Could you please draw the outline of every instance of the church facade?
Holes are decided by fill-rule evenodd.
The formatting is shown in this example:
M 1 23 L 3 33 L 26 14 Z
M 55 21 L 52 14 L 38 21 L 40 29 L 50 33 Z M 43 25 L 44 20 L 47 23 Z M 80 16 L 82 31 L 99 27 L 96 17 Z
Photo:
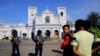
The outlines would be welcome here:
M 38 30 L 41 30 L 43 35 L 46 37 L 56 38 L 58 38 L 56 37 L 61 38 L 62 28 L 62 27 L 65 23 L 66 25 L 67 19 L 66 13 L 67 15 L 66 11 L 66 7 L 58 7 L 57 10 L 56 14 L 55 14 L 47 8 L 40 14 L 42 15 L 38 15 L 37 7 L 28 7 L 28 28 L 32 28 L 32 31 L 31 29 L 30 32 L 31 34 L 31 31 L 34 32 L 35 36 L 36 35 Z
M 66 25 L 67 20 L 67 16 L 65 15 L 67 15 L 66 11 L 66 7 L 57 7 L 57 9 L 56 14 L 55 14 L 47 8 L 41 13 L 41 15 L 38 14 L 38 9 L 37 11 L 38 8 L 34 6 L 29 6 L 28 9 L 28 20 L 27 25 L 23 24 L 19 24 L 16 26 L 6 25 L 0 24 L 0 36 L 3 36 L 1 37 L 0 38 L 0 39 L 5 38 L 3 37 L 8 36 L 11 40 L 11 31 L 12 29 L 16 29 L 18 31 L 18 35 L 22 37 L 22 38 L 26 38 L 31 39 L 31 36 L 33 32 L 35 36 L 36 35 L 38 30 L 41 30 L 43 35 L 46 37 L 55 38 L 59 38 L 60 40 L 61 36 L 62 32 L 63 32 L 62 27 L 65 23 Z

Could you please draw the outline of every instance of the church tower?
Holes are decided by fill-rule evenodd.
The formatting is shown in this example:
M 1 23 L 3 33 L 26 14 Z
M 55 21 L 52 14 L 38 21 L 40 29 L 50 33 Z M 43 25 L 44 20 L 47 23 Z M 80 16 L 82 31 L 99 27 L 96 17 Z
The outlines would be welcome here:
M 37 14 L 37 7 L 32 7 L 34 6 L 30 7 L 32 6 L 28 7 L 28 26 L 33 26 L 33 24 Z
M 63 25 L 66 24 L 67 19 L 66 16 L 66 7 L 58 7 L 57 10 L 58 11 L 57 14 L 58 12 L 59 23 Z

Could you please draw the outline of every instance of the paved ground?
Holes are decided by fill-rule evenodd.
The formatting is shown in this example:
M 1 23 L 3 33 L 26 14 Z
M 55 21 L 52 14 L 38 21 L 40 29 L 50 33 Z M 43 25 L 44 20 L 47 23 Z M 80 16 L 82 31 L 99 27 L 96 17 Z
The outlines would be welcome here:
M 58 41 L 48 41 L 50 42 L 46 42 L 44 43 L 43 56 L 62 56 L 61 52 L 63 51 L 60 49 L 61 40 L 60 42 Z M 30 55 L 34 54 L 35 50 L 33 49 L 35 49 L 35 45 L 33 41 L 31 40 L 23 40 L 21 44 L 20 45 L 20 50 L 21 56 L 31 56 L 28 54 L 32 54 Z M 0 40 L 0 56 L 11 56 L 11 44 L 10 40 Z M 99 54 L 98 56 L 100 56 Z M 100 52 L 99 53 L 100 55 Z
M 44 56 L 62 56 L 61 52 L 63 51 L 60 49 L 60 44 L 62 44 L 58 41 L 54 42 L 56 41 L 51 41 L 53 42 L 45 42 L 44 46 L 43 55 Z M 20 50 L 21 56 L 29 56 L 29 54 L 33 54 L 34 52 L 35 45 L 33 41 L 31 40 L 23 40 L 21 44 L 20 45 Z M 0 56 L 11 56 L 11 45 L 10 40 L 2 40 L 4 41 L 0 40 Z

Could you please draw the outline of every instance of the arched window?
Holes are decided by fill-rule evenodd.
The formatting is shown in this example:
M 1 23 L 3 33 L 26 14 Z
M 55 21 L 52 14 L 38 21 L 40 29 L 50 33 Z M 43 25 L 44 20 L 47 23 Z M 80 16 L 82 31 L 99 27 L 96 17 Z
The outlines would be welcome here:
M 59 13 L 62 15 L 60 16 L 63 16 L 63 12 Z
M 46 16 L 45 21 L 46 23 L 50 23 L 50 17 L 48 16 Z

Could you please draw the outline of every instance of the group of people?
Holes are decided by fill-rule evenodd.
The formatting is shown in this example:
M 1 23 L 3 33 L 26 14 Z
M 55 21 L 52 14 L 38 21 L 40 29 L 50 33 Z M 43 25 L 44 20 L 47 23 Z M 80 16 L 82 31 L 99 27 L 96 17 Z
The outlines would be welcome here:
M 60 48 L 63 49 L 63 56 L 92 56 L 92 55 L 96 50 L 100 49 L 100 46 L 93 49 L 92 48 L 93 42 L 96 41 L 96 38 L 94 34 L 89 30 L 90 26 L 90 25 L 89 21 L 78 19 L 80 20 L 77 20 L 75 24 L 75 28 L 76 30 L 74 34 L 73 35 L 70 31 L 70 26 L 69 25 L 65 25 L 62 27 L 64 34 L 63 39 L 64 41 L 62 43 Z M 39 56 L 41 56 L 42 56 L 43 46 L 45 39 L 46 38 L 42 35 L 42 31 L 40 30 L 38 30 L 37 33 L 38 34 L 34 36 L 34 34 L 32 34 L 32 40 L 36 43 L 35 48 L 35 56 L 38 56 L 38 54 L 39 52 Z M 12 56 L 19 56 L 20 56 L 19 45 L 21 42 L 21 37 L 18 37 L 18 34 L 16 30 L 14 28 L 12 31 L 12 37 L 11 41 L 12 45 Z M 16 55 L 16 51 L 17 51 L 17 55 Z
M 35 56 L 38 56 L 38 54 L 39 52 L 39 56 L 41 56 L 42 56 L 43 46 L 45 39 L 43 35 L 42 36 L 42 32 L 43 31 L 39 30 L 37 31 L 37 35 L 34 36 L 34 34 L 32 34 L 32 40 L 36 43 L 35 48 Z M 18 37 L 18 34 L 17 30 L 13 29 L 11 35 L 12 33 L 12 40 L 11 38 L 12 48 L 12 52 L 11 56 L 20 56 L 19 45 L 20 44 L 22 39 L 20 38 L 22 37 Z
M 75 28 L 76 30 L 74 34 L 72 34 L 70 33 L 70 29 L 69 25 L 65 25 L 63 26 L 64 36 L 63 38 L 64 40 L 61 45 L 61 49 L 63 49 L 63 56 L 92 56 L 92 54 L 98 50 L 99 48 L 100 50 L 100 46 L 97 47 L 92 49 L 93 42 L 95 42 L 97 40 L 94 34 L 89 30 L 90 26 L 90 22 L 86 20 L 78 19 L 75 23 Z

